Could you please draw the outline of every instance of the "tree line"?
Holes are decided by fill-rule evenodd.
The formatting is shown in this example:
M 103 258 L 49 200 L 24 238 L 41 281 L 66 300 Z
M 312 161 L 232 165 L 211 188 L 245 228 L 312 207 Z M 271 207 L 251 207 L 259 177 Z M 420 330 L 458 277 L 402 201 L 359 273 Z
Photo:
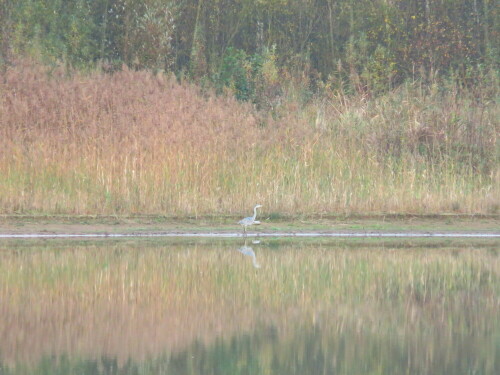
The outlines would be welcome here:
M 470 84 L 487 70 L 498 71 L 499 53 L 498 7 L 495 0 L 15 0 L 0 0 L 0 64 L 7 64 L 18 56 L 32 56 L 47 62 L 64 62 L 75 67 L 84 68 L 98 65 L 111 70 L 125 64 L 132 68 L 171 71 L 181 76 L 210 81 L 221 87 L 231 86 L 241 99 L 249 99 L 261 90 L 271 90 L 284 75 L 306 75 L 312 82 L 329 80 L 337 85 L 347 85 L 350 89 L 375 92 L 389 89 L 408 79 L 427 79 L 437 76 L 455 77 L 465 84 Z

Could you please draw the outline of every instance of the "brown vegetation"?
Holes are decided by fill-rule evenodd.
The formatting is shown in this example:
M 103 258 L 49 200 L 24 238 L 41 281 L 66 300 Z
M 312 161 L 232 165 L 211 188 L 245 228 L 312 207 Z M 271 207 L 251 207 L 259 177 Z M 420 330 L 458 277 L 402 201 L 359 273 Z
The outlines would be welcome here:
M 380 98 L 352 97 L 324 88 L 321 96 L 302 106 L 292 93 L 271 112 L 261 112 L 228 96 L 220 96 L 165 75 L 123 70 L 110 75 L 94 72 L 89 74 L 69 73 L 59 69 L 48 70 L 25 62 L 7 69 L 0 78 L 0 213 L 132 214 L 197 215 L 220 213 L 234 214 L 246 211 L 256 202 L 263 204 L 268 213 L 317 214 L 362 212 L 433 213 L 445 212 L 478 213 L 497 213 L 500 205 L 500 173 L 498 163 L 499 108 L 494 102 L 476 101 L 473 96 L 450 87 L 423 89 L 417 84 L 404 86 Z

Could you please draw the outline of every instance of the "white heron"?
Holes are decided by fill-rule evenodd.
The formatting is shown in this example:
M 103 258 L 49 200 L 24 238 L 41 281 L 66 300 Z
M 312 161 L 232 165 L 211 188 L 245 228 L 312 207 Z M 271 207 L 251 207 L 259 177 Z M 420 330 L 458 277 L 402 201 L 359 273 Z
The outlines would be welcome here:
M 261 208 L 263 206 L 259 204 L 257 204 L 254 208 L 254 215 L 250 217 L 247 217 L 239 221 L 238 224 L 242 225 L 244 230 L 244 234 L 246 235 L 246 228 L 251 225 L 258 224 L 260 224 L 260 221 L 255 220 L 257 215 L 257 208 Z

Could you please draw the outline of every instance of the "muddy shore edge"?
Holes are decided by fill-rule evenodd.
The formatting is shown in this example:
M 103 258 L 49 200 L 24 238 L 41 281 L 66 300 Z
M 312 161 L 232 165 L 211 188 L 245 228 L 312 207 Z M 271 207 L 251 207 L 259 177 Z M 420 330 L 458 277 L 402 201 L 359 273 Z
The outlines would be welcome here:
M 226 233 L 237 232 L 241 229 L 237 222 L 238 218 L 230 216 L 224 217 L 189 217 L 141 216 L 128 217 L 122 216 L 79 216 L 5 215 L 0 217 L 0 234 L 32 234 L 36 233 L 57 234 L 123 233 L 127 234 L 168 233 Z M 412 215 L 389 215 L 321 217 L 276 217 L 263 215 L 261 219 L 261 225 L 252 227 L 252 232 L 261 233 L 286 232 L 301 233 L 312 232 L 343 232 L 376 231 L 381 233 L 388 232 L 427 232 L 458 233 L 500 233 L 500 215 L 428 215 L 424 216 Z

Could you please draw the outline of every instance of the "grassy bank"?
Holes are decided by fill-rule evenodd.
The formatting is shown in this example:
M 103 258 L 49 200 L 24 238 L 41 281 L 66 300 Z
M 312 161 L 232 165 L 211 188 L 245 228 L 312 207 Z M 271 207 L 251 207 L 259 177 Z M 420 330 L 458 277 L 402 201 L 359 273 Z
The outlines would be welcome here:
M 211 217 L 168 217 L 155 215 L 138 217 L 96 216 L 56 216 L 37 215 L 33 216 L 0 216 L 0 235 L 37 234 L 141 234 L 220 233 L 242 233 L 241 227 L 237 222 L 241 217 L 218 215 Z M 262 225 L 250 228 L 249 232 L 254 234 L 305 233 L 309 232 L 330 233 L 334 232 L 353 233 L 373 232 L 384 233 L 489 233 L 499 233 L 500 223 L 500 217 L 474 215 L 469 217 L 460 217 L 453 215 L 443 215 L 432 217 L 411 216 L 405 217 L 392 217 L 385 215 L 366 217 L 346 217 L 340 216 L 335 218 L 311 217 L 278 218 L 264 213 L 260 218 Z
M 270 213 L 297 214 L 403 213 L 426 214 L 449 212 L 495 214 L 500 209 L 499 124 L 500 110 L 495 100 L 478 100 L 478 93 L 460 92 L 455 86 L 422 88 L 418 83 L 409 84 L 379 98 L 352 97 L 330 92 L 304 103 L 293 95 L 292 89 L 281 104 L 268 114 L 260 112 L 227 96 L 217 96 L 186 83 L 178 83 L 167 76 L 124 70 L 111 75 L 98 73 L 69 75 L 57 69 L 51 71 L 22 62 L 2 73 L 0 89 L 0 213 L 95 214 L 157 214 L 187 216 L 214 214 L 241 214 L 258 202 Z

